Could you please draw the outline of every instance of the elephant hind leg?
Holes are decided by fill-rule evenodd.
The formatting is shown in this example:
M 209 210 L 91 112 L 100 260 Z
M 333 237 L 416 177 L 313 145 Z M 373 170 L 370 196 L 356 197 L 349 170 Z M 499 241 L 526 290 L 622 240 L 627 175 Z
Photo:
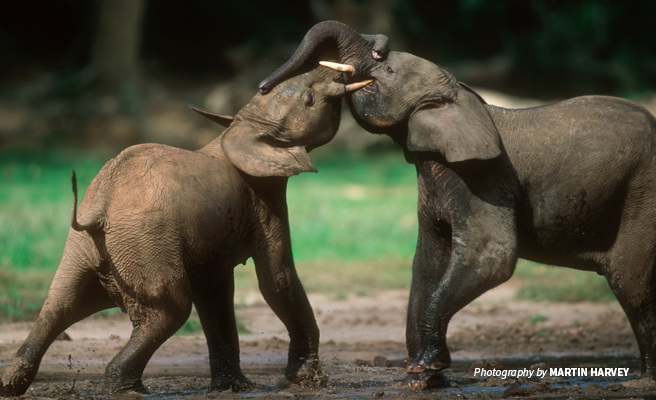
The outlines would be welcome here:
M 176 282 L 170 282 L 168 289 L 163 295 L 143 301 L 128 298 L 125 302 L 127 310 L 133 325 L 133 329 L 130 339 L 106 367 L 105 378 L 102 391 L 106 394 L 111 394 L 133 392 L 148 393 L 141 380 L 144 369 L 156 350 L 184 324 L 191 312 L 191 293 L 188 282 L 184 279 Z
M 97 276 L 89 265 L 83 265 L 70 256 L 71 252 L 65 252 L 59 267 L 51 284 L 45 301 L 34 327 L 18 351 L 8 367 L 0 377 L 0 396 L 16 396 L 25 393 L 36 375 L 42 358 L 48 348 L 57 336 L 73 324 L 91 315 L 96 312 L 116 306 L 102 286 Z
M 240 367 L 239 344 L 234 307 L 234 275 L 230 274 L 217 286 L 211 290 L 205 288 L 194 292 L 194 301 L 207 341 L 209 353 L 211 376 L 210 390 L 215 391 L 231 390 L 238 391 L 253 388 L 253 383 L 244 376 Z

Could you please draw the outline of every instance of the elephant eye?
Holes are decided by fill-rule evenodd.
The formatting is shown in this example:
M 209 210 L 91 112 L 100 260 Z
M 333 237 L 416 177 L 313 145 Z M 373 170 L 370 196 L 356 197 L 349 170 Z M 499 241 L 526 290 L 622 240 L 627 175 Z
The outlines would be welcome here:
M 315 99 L 313 92 L 306 92 L 303 99 L 305 106 L 310 107 L 314 105 Z
M 387 73 L 392 74 L 395 72 L 393 68 L 391 66 L 387 66 L 386 69 Z

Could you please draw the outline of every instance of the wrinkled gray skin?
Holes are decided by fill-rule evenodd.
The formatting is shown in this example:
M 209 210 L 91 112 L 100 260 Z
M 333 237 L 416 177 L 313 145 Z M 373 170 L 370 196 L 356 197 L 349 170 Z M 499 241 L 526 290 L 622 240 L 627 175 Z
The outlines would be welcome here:
M 549 264 L 596 272 L 605 277 L 627 315 L 640 347 L 643 377 L 656 378 L 656 299 L 654 266 L 656 254 L 656 120 L 647 110 L 632 102 L 619 98 L 595 96 L 580 97 L 541 107 L 513 110 L 487 105 L 482 98 L 448 72 L 427 61 L 407 53 L 391 52 L 385 61 L 371 69 L 358 69 L 358 75 L 372 77 L 376 81 L 347 97 L 354 116 L 368 131 L 387 134 L 403 147 L 407 159 L 416 165 L 419 195 L 418 208 L 419 228 L 407 322 L 408 385 L 415 389 L 438 387 L 445 383 L 441 371 L 452 364 L 445 339 L 448 323 L 456 312 L 488 290 L 510 279 L 518 257 Z
M 0 396 L 14 396 L 24 394 L 36 375 L 42 357 L 53 340 L 70 325 L 98 311 L 118 306 L 129 315 L 134 327 L 130 339 L 106 368 L 103 393 L 146 392 L 141 380 L 142 372 L 155 350 L 184 324 L 195 304 L 208 342 L 212 390 L 245 389 L 252 385 L 240 371 L 238 339 L 233 306 L 233 267 L 253 257 L 262 295 L 288 329 L 290 337 L 289 357 L 285 375 L 291 381 L 311 379 L 320 373 L 318 362 L 319 331 L 311 308 L 293 263 L 285 193 L 288 176 L 316 169 L 306 151 L 330 141 L 338 129 L 344 84 L 333 82 L 340 74 L 318 66 L 314 70 L 288 80 L 266 96 L 258 94 L 234 118 L 198 111 L 214 121 L 230 126 L 219 137 L 198 151 L 190 151 L 157 144 L 146 144 L 130 147 L 108 162 L 89 185 L 78 212 L 73 208 L 72 223 L 61 261 L 36 324 L 10 364 L 0 377 Z

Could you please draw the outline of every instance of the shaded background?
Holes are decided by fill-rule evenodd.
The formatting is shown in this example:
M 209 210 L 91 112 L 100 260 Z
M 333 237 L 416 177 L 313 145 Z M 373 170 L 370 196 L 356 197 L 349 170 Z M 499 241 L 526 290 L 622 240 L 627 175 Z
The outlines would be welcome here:
M 460 80 L 472 85 L 545 100 L 553 100 L 581 94 L 605 94 L 636 98 L 656 89 L 656 33 L 653 27 L 656 3 L 646 0 L 620 4 L 612 1 L 503 0 L 494 2 L 478 0 L 418 1 L 384 0 L 283 0 L 279 1 L 147 0 L 27 0 L 0 4 L 0 145 L 20 143 L 98 146 L 120 149 L 137 142 L 154 141 L 194 148 L 207 142 L 216 134 L 181 106 L 193 102 L 217 112 L 234 113 L 253 96 L 258 83 L 287 59 L 308 29 L 317 22 L 336 18 L 363 33 L 382 33 L 390 36 L 393 49 L 411 52 L 452 70 Z
M 656 110 L 656 35 L 653 26 L 656 2 L 641 0 L 620 4 L 611 1 L 483 0 L 418 1 L 384 0 L 251 0 L 247 1 L 167 0 L 25 0 L 0 2 L 0 320 L 32 319 L 39 308 L 62 253 L 70 220 L 70 172 L 76 169 L 81 192 L 108 159 L 132 143 L 157 142 L 195 150 L 218 136 L 221 129 L 186 108 L 189 102 L 219 113 L 234 114 L 256 93 L 259 82 L 286 61 L 311 25 L 331 18 L 348 24 L 361 33 L 381 33 L 390 36 L 392 49 L 414 53 L 452 70 L 460 80 L 476 87 L 490 103 L 527 106 L 583 94 L 617 95 L 633 99 Z M 331 143 L 311 153 L 321 174 L 303 174 L 290 180 L 288 195 L 294 252 L 301 277 L 307 290 L 364 295 L 377 290 L 409 288 L 411 263 L 416 240 L 416 175 L 389 138 L 363 132 L 345 109 L 339 133 Z M 557 300 L 608 300 L 613 298 L 603 278 L 590 273 L 520 266 L 516 274 L 527 281 L 523 296 L 540 300 L 546 294 Z M 236 274 L 237 290 L 258 290 L 252 268 L 239 268 Z

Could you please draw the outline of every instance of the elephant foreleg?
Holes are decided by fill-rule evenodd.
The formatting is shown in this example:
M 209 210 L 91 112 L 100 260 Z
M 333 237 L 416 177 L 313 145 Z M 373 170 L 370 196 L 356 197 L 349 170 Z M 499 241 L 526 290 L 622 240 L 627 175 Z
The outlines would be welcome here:
M 486 291 L 508 280 L 512 275 L 517 260 L 514 234 L 504 234 L 498 231 L 491 235 L 481 235 L 479 230 L 474 237 L 456 237 L 452 242 L 452 251 L 448 266 L 437 285 L 429 289 L 422 307 L 418 312 L 417 334 L 421 344 L 419 351 L 412 355 L 408 367 L 409 376 L 407 382 L 412 389 L 420 389 L 433 387 L 444 382 L 440 371 L 450 366 L 451 362 L 450 354 L 446 342 L 447 325 L 454 314 Z
M 290 336 L 290 344 L 288 356 L 288 364 L 285 371 L 286 378 L 293 382 L 312 379 L 320 375 L 318 355 L 319 337 L 319 330 L 311 306 L 295 269 L 292 257 L 290 240 L 288 235 L 281 235 L 286 237 L 283 243 L 274 243 L 254 257 L 259 286 L 265 300 L 287 328 Z
M 450 228 L 442 225 L 442 229 L 437 230 L 420 220 L 418 241 L 413 263 L 412 282 L 408 307 L 406 331 L 406 342 L 409 360 L 416 360 L 420 358 L 425 345 L 420 328 L 422 311 L 430 297 L 432 291 L 438 284 L 449 264 L 451 252 Z M 411 375 L 410 381 L 414 381 L 412 373 L 423 372 L 422 368 L 414 371 L 410 365 L 408 371 Z

